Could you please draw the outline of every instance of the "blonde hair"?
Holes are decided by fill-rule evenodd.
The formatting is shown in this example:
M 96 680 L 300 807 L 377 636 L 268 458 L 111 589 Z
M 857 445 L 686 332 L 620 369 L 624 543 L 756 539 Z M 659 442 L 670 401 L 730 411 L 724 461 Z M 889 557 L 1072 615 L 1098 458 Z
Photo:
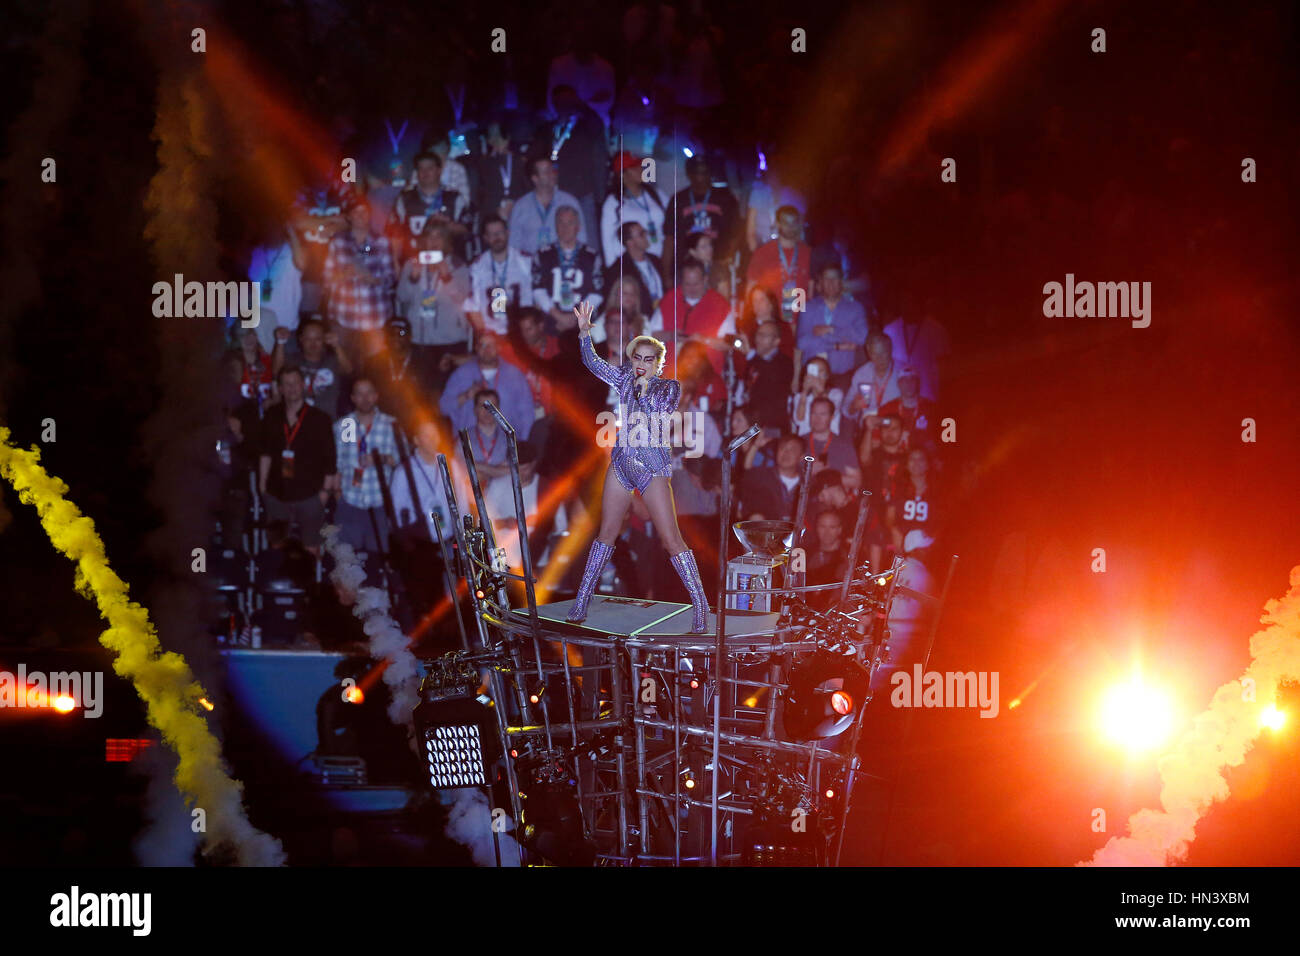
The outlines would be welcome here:
M 640 346 L 648 344 L 655 350 L 658 356 L 658 361 L 655 371 L 656 376 L 661 374 L 666 360 L 666 347 L 663 342 L 652 336 L 643 334 L 634 338 L 628 343 L 625 352 L 628 359 L 632 359 L 634 351 Z

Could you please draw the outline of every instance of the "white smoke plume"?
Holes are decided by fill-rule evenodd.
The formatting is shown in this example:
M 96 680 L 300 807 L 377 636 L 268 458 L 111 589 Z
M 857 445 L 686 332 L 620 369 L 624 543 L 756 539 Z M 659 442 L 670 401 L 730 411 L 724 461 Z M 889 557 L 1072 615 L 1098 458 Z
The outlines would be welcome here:
M 388 714 L 393 723 L 407 726 L 415 748 L 413 713 L 419 702 L 419 661 L 409 649 L 409 640 L 389 615 L 389 596 L 381 588 L 361 587 L 367 575 L 352 546 L 339 540 L 340 528 L 328 525 L 321 530 L 325 549 L 333 558 L 336 566 L 329 576 L 346 602 L 354 597 L 353 614 L 364 622 L 363 628 L 369 639 L 369 650 L 374 659 L 389 662 L 382 676 L 392 693 Z M 475 865 L 487 867 L 497 865 L 497 844 L 499 840 L 502 866 L 519 866 L 519 846 L 509 833 L 494 834 L 492 809 L 485 794 L 479 790 L 467 788 L 437 792 L 440 803 L 449 808 L 445 835 L 470 849 Z
M 409 647 L 410 641 L 389 613 L 389 596 L 382 588 L 361 586 L 365 579 L 365 571 L 352 546 L 339 539 L 340 529 L 332 525 L 321 530 L 326 551 L 334 558 L 335 566 L 329 577 L 346 598 L 354 594 L 353 615 L 363 622 L 363 629 L 369 640 L 369 652 L 374 659 L 386 661 L 388 665 L 383 672 L 383 679 L 390 691 L 389 717 L 395 724 L 406 726 L 413 736 L 413 713 L 419 702 L 420 663 Z
M 1128 836 L 1112 838 L 1089 859 L 1078 865 L 1113 866 L 1166 866 L 1185 861 L 1198 823 L 1213 804 L 1229 798 L 1229 787 L 1222 770 L 1242 764 L 1262 729 L 1261 714 L 1273 706 L 1282 684 L 1300 682 L 1300 565 L 1291 570 L 1289 590 L 1283 598 L 1268 601 L 1261 622 L 1267 625 L 1250 639 L 1252 661 L 1241 678 L 1222 685 L 1215 693 L 1208 709 L 1193 720 L 1192 726 L 1157 763 L 1162 779 L 1161 810 L 1144 809 L 1130 816 Z
M 179 765 L 176 755 L 166 748 L 152 746 L 145 749 L 136 760 L 148 778 L 145 796 L 147 813 L 153 822 L 136 836 L 131 846 L 139 865 L 154 867 L 186 867 L 195 865 L 195 852 L 200 846 L 200 835 L 194 831 L 189 811 L 180 793 L 172 783 Z
M 480 790 L 467 788 L 438 792 L 440 802 L 449 808 L 445 834 L 450 838 L 468 847 L 477 866 L 492 867 L 497 865 L 497 851 L 494 843 L 492 810 L 484 793 Z M 503 867 L 519 867 L 520 853 L 518 844 L 509 832 L 496 833 Z

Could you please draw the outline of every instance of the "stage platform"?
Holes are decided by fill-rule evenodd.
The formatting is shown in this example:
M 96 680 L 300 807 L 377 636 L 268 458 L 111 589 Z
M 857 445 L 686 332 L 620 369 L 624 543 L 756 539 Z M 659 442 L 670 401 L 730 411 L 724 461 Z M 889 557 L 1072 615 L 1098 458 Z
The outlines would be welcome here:
M 664 644 L 672 646 L 716 642 L 717 616 L 711 609 L 708 615 L 707 631 L 703 634 L 691 634 L 692 606 L 688 604 L 606 595 L 594 595 L 589 605 L 587 618 L 580 625 L 567 622 L 566 616 L 574 602 L 570 600 L 538 605 L 538 615 L 549 634 L 559 631 L 585 638 L 600 638 L 650 644 Z M 777 625 L 779 614 L 728 609 L 726 617 L 726 642 L 728 646 L 782 643 L 771 635 Z M 527 622 L 528 607 L 511 609 L 515 619 Z

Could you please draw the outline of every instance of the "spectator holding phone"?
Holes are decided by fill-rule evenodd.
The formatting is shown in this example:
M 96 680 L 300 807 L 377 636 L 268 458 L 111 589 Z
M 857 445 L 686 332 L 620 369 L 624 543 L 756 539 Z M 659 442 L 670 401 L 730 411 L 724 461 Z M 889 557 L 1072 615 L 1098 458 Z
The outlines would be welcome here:
M 397 286 L 398 314 L 410 322 L 413 359 L 420 377 L 431 384 L 440 384 L 446 377 L 446 357 L 467 354 L 470 325 L 464 310 L 471 291 L 470 271 L 463 262 L 453 255 L 449 231 L 445 226 L 434 224 L 421 233 L 412 255 L 404 265 Z
M 870 360 L 855 372 L 850 383 L 848 405 L 842 410 L 849 418 L 861 423 L 868 430 L 875 429 L 881 406 L 900 397 L 897 370 L 892 357 L 892 341 L 886 336 L 877 332 L 866 340 Z
M 815 357 L 808 362 L 805 369 L 802 386 L 791 398 L 791 417 L 796 433 L 802 436 L 810 431 L 810 416 L 812 401 L 819 397 L 825 397 L 831 402 L 834 409 L 830 428 L 835 433 L 840 435 L 840 408 L 844 395 L 843 388 L 828 386 L 831 379 L 830 366 L 825 358 Z
M 337 416 L 342 378 L 354 371 L 345 352 L 339 349 L 337 332 L 327 329 L 322 321 L 313 317 L 299 324 L 295 338 L 287 327 L 275 329 L 276 343 L 272 356 L 272 366 L 274 374 L 287 365 L 296 366 L 302 371 L 306 387 L 305 399 L 307 403 L 323 410 L 332 417 Z

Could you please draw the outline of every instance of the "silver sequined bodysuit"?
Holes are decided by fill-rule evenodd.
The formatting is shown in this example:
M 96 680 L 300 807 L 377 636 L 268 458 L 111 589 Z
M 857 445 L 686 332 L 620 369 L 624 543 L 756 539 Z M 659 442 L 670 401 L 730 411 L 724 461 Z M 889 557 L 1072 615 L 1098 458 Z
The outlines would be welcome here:
M 681 392 L 680 383 L 675 380 L 657 378 L 651 381 L 644 398 L 637 398 L 634 371 L 630 365 L 613 366 L 596 354 L 589 335 L 580 335 L 580 346 L 583 362 L 599 379 L 615 388 L 619 396 L 621 428 L 610 458 L 616 478 L 629 491 L 643 492 L 654 477 L 672 478 L 671 450 L 666 441 L 669 416 L 677 409 Z M 639 419 L 638 413 L 644 413 L 648 422 L 647 428 L 632 427 Z

